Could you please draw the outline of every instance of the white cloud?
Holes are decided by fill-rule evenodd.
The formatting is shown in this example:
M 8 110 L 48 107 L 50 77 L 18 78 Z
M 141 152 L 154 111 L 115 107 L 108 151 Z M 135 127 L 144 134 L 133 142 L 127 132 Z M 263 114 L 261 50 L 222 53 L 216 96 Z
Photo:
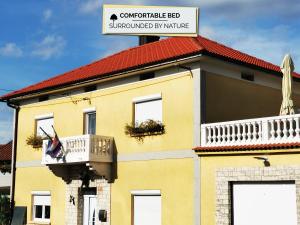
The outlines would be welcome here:
M 249 30 L 246 28 L 230 28 L 219 26 L 204 26 L 200 28 L 200 33 L 204 36 L 212 39 L 236 49 L 254 56 L 265 60 L 278 65 L 282 62 L 283 57 L 286 53 L 290 53 L 294 60 L 296 71 L 300 71 L 300 40 L 291 38 L 289 34 L 290 30 L 289 27 L 281 26 L 266 29 L 258 28 L 249 28 Z
M 32 52 L 32 55 L 35 56 L 40 57 L 45 60 L 50 58 L 60 56 L 63 51 L 66 45 L 66 41 L 65 40 L 62 36 L 54 35 L 49 35 L 47 36 L 39 42 L 34 44 L 34 48 Z
M 100 11 L 100 9 L 101 5 L 99 0 L 88 0 L 84 1 L 84 3 L 81 3 L 79 7 L 79 11 L 84 14 L 96 13 L 94 12 L 99 11 Z
M 7 43 L 2 47 L 0 49 L 0 55 L 10 57 L 21 57 L 23 55 L 23 51 L 14 43 Z
M 43 21 L 47 21 L 51 18 L 53 13 L 51 9 L 47 9 L 43 11 Z

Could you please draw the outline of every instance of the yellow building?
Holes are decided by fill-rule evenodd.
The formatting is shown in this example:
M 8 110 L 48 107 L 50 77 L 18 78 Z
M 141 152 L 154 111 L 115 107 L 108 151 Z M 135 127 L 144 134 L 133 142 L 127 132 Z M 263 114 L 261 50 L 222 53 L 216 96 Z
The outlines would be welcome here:
M 288 188 L 282 191 L 298 190 L 298 168 L 299 116 L 276 117 L 280 108 L 281 96 L 280 86 L 281 78 L 279 67 L 224 46 L 203 37 L 195 38 L 170 38 L 129 49 L 42 82 L 3 96 L 1 100 L 16 108 L 15 165 L 14 199 L 16 207 L 22 206 L 27 208 L 27 224 L 80 225 L 94 224 L 135 225 L 230 224 L 233 217 L 231 188 L 250 181 L 265 181 L 268 188 L 279 179 L 280 185 Z M 62 147 L 56 145 L 55 138 L 49 142 L 46 134 L 55 137 L 54 127 Z M 300 91 L 294 91 L 295 106 L 300 104 Z M 295 81 L 295 90 L 300 90 L 299 83 Z M 41 145 L 39 135 L 45 139 Z M 295 80 L 300 77 L 295 73 Z

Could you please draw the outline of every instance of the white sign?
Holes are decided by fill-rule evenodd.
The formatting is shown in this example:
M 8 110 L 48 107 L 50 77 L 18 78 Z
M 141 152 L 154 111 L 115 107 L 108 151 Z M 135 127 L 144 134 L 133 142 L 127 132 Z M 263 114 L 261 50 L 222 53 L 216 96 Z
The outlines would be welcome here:
M 143 6 L 121 5 L 103 5 L 103 24 L 102 26 L 103 34 L 115 34 L 138 35 L 146 35 L 169 36 L 197 36 L 198 32 L 198 8 L 194 7 L 180 7 L 158 6 Z

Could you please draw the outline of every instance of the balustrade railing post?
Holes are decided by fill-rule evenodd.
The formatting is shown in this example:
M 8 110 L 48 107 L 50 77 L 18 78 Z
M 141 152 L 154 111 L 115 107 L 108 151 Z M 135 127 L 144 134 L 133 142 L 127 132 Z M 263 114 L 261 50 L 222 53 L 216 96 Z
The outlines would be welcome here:
M 207 130 L 205 126 L 201 126 L 201 134 L 200 132 L 201 140 L 201 146 L 206 146 L 207 142 L 207 135 L 206 130 Z
M 92 151 L 93 141 L 92 135 L 86 135 L 85 138 L 85 147 L 84 145 L 85 151 L 85 156 L 87 161 L 91 160 L 90 159 L 90 156 Z
M 262 120 L 261 125 L 261 143 L 267 143 L 269 140 L 269 135 L 270 131 L 269 126 L 269 121 L 267 119 L 263 119 L 265 120 Z M 272 121 L 271 122 L 272 124 Z

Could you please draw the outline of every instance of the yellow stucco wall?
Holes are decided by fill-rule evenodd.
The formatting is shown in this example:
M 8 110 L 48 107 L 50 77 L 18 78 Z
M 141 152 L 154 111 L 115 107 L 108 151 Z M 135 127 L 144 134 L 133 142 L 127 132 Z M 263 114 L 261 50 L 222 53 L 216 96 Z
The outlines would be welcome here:
M 51 173 L 47 167 L 35 167 L 31 168 L 17 168 L 16 177 L 16 185 L 15 198 L 16 206 L 27 206 L 27 220 L 30 221 L 32 220 L 32 191 L 50 191 L 51 197 L 51 224 L 60 225 L 65 225 L 64 217 L 65 207 L 65 201 L 66 197 L 65 194 L 65 184 L 62 179 L 57 178 Z
M 282 98 L 281 90 L 256 84 L 248 81 L 235 79 L 210 73 L 207 73 L 206 82 L 206 123 L 226 121 L 255 118 L 271 116 L 278 116 Z M 300 96 L 295 94 L 292 96 L 296 110 L 300 105 Z
M 26 145 L 26 139 L 29 135 L 34 133 L 35 121 L 35 116 L 54 113 L 54 126 L 60 137 L 73 136 L 83 134 L 83 109 L 96 107 L 97 115 L 96 124 L 97 122 L 96 134 L 101 135 L 114 137 L 116 144 L 118 153 L 127 153 L 163 150 L 171 150 L 193 148 L 192 144 L 193 108 L 193 80 L 189 73 L 182 73 L 177 76 L 164 77 L 123 86 L 119 87 L 106 89 L 80 95 L 28 105 L 20 108 L 18 150 L 17 161 L 36 160 L 41 159 L 41 151 L 35 151 L 31 147 Z M 166 126 L 166 134 L 150 137 L 146 137 L 143 142 L 139 142 L 134 138 L 126 136 L 124 132 L 125 123 L 131 123 L 133 115 L 133 98 L 155 94 L 162 93 L 163 117 L 163 122 Z M 91 104 L 87 101 L 72 102 L 83 98 L 87 97 L 91 98 Z
M 218 156 L 202 156 L 200 160 L 201 188 L 201 224 L 210 225 L 216 225 L 216 198 L 217 200 L 216 191 L 216 178 L 215 174 L 217 170 L 222 168 L 229 167 L 264 167 L 263 162 L 254 158 L 256 156 L 262 156 L 260 155 L 250 154 L 252 155 Z M 268 155 L 269 163 L 270 161 L 271 166 L 281 166 L 288 165 L 286 166 L 296 165 L 300 165 L 300 153 L 296 154 L 284 154 Z
M 194 220 L 193 195 L 194 195 L 193 180 L 194 173 L 193 168 L 194 166 L 193 159 L 175 159 L 171 160 L 160 160 L 128 162 L 122 162 L 118 164 L 119 169 L 118 178 L 112 186 L 111 199 L 112 225 L 131 225 L 131 190 L 143 190 L 152 189 L 161 191 L 162 205 L 162 224 L 165 225 L 173 224 L 171 225 L 193 224 Z
M 174 75 L 135 83 L 62 98 L 22 106 L 19 115 L 19 128 L 17 152 L 17 162 L 22 163 L 41 160 L 42 154 L 41 149 L 36 150 L 26 144 L 26 138 L 35 132 L 35 116 L 54 113 L 54 125 L 57 132 L 60 137 L 74 136 L 83 134 L 83 109 L 96 107 L 97 116 L 96 121 L 96 134 L 114 137 L 118 153 L 131 153 L 155 151 L 190 149 L 193 147 L 193 78 L 187 72 Z M 166 160 L 150 162 L 130 162 L 118 164 L 118 177 L 112 185 L 112 201 L 113 224 L 130 224 L 130 210 L 129 189 L 161 189 L 163 201 L 163 224 L 183 224 L 187 222 L 187 217 L 190 225 L 193 211 L 192 203 L 193 165 L 191 160 Z M 31 220 L 31 209 L 30 192 L 36 190 L 46 190 L 51 192 L 52 203 L 51 223 L 57 225 L 64 224 L 65 183 L 59 178 L 55 177 L 47 167 L 37 168 L 18 168 L 16 180 L 16 205 L 25 205 L 28 209 L 28 220 Z M 163 122 L 166 126 L 166 134 L 144 138 L 144 142 L 139 142 L 134 138 L 126 136 L 124 132 L 125 123 L 131 123 L 133 115 L 133 98 L 150 95 L 159 93 L 162 95 L 163 115 Z M 182 214 L 183 211 L 185 216 L 175 219 L 174 214 Z M 80 101 L 87 96 L 91 101 Z

